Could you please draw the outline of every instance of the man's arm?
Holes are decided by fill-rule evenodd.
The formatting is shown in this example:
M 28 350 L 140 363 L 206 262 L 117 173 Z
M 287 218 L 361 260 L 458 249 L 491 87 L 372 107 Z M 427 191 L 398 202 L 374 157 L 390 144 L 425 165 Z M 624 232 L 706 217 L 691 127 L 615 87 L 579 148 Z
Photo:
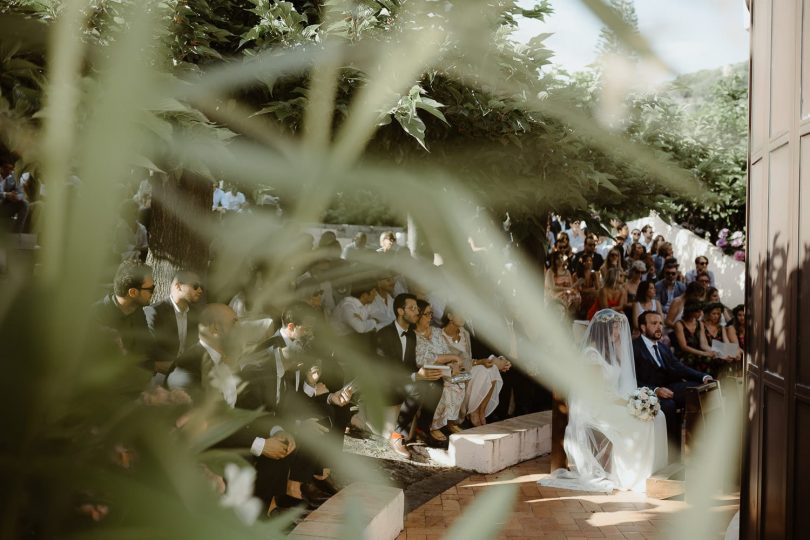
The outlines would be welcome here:
M 677 377 L 690 381 L 699 382 L 703 382 L 708 378 L 712 378 L 707 374 L 696 370 L 686 365 L 679 359 L 672 352 L 669 348 L 663 349 L 666 353 L 668 358 L 669 367 Z

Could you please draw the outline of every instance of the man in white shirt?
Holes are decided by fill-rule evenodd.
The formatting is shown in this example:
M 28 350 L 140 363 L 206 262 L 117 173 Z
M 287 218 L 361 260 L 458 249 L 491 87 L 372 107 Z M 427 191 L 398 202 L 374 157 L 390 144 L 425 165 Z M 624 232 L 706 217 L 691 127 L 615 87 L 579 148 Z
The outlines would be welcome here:
M 340 301 L 332 312 L 331 319 L 335 333 L 339 336 L 346 336 L 354 334 L 366 334 L 376 330 L 376 321 L 369 316 L 367 306 L 373 302 L 376 296 L 376 284 L 370 281 L 363 280 L 352 285 L 351 294 Z
M 647 253 L 650 253 L 654 239 L 654 232 L 653 227 L 649 224 L 642 226 L 641 232 L 641 236 L 639 242 L 645 249 Z
M 238 191 L 234 185 L 231 185 L 228 191 L 223 194 L 221 201 L 222 207 L 231 212 L 240 212 L 246 205 L 246 199 L 244 194 Z
M 358 232 L 354 237 L 352 242 L 346 245 L 343 249 L 340 257 L 345 260 L 349 260 L 359 253 L 367 251 L 367 235 L 362 232 Z
M 586 234 L 581 228 L 581 220 L 575 220 L 571 222 L 571 228 L 565 231 L 569 237 L 569 243 L 573 252 L 577 253 L 583 250 Z
M 393 274 L 389 272 L 382 273 L 376 283 L 376 294 L 373 301 L 367 307 L 368 316 L 376 322 L 375 330 L 378 331 L 382 328 L 392 323 L 396 318 L 394 313 L 393 306 L 394 291 L 396 282 Z

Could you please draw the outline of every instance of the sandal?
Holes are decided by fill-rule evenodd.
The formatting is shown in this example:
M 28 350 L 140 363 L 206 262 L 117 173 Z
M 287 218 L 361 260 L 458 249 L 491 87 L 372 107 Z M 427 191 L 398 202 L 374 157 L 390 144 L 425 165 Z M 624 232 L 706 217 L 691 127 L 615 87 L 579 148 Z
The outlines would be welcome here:
M 430 436 L 435 440 L 441 442 L 446 442 L 447 438 L 445 434 L 440 430 L 431 430 L 430 432 Z

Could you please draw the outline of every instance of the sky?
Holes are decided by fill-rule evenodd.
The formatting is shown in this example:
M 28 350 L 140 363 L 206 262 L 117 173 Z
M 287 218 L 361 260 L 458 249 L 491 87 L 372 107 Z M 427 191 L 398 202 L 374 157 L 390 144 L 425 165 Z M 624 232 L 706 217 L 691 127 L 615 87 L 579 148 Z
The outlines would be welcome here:
M 744 0 L 635 0 L 640 31 L 650 42 L 658 55 L 679 74 L 718 67 L 747 60 L 749 52 L 747 22 L 748 14 Z M 580 0 L 550 0 L 555 12 L 543 23 L 527 19 L 521 21 L 515 37 L 524 43 L 540 32 L 555 33 L 544 42 L 555 54 L 551 61 L 571 71 L 582 69 L 594 60 L 601 23 Z M 533 3 L 527 0 L 519 3 L 526 5 Z

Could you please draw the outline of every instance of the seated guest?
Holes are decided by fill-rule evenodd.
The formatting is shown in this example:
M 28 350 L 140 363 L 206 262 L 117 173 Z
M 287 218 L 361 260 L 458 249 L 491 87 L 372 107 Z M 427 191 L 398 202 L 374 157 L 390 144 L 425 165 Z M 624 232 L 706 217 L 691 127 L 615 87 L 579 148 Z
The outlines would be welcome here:
M 545 288 L 547 301 L 558 300 L 563 304 L 569 313 L 576 313 L 580 307 L 581 299 L 579 292 L 574 287 L 573 278 L 566 265 L 566 259 L 559 250 L 551 253 L 550 267 L 545 276 Z
M 23 183 L 14 175 L 14 163 L 7 162 L 0 166 L 0 218 L 6 220 L 8 228 L 17 233 L 23 233 L 29 210 L 29 203 L 25 193 Z
M 656 271 L 659 278 L 663 278 L 664 265 L 666 260 L 673 257 L 674 252 L 672 244 L 670 242 L 662 241 L 659 245 L 654 257 Z
M 557 252 L 561 253 L 565 259 L 569 258 L 573 255 L 573 251 L 570 244 L 570 240 L 568 234 L 565 232 L 561 232 L 557 234 L 555 243 L 552 249 L 552 253 Z
M 623 272 L 624 272 L 624 255 L 621 247 L 615 246 L 608 252 L 605 262 L 600 269 L 600 271 L 603 283 L 607 276 L 607 272 L 612 268 L 616 268 Z
M 675 357 L 669 348 L 660 341 L 663 336 L 663 319 L 658 313 L 644 312 L 639 317 L 638 324 L 641 336 L 633 340 L 633 349 L 637 383 L 639 387 L 645 386 L 654 390 L 666 418 L 668 437 L 676 448 L 680 447 L 681 428 L 681 418 L 677 411 L 685 406 L 685 389 L 711 380 L 711 376 L 688 367 Z
M 151 268 L 136 261 L 124 261 L 118 268 L 113 281 L 113 292 L 93 305 L 94 319 L 101 331 L 100 344 L 102 351 L 125 355 L 146 366 L 147 357 L 153 347 L 152 342 L 143 308 L 149 304 L 155 287 Z
M 577 314 L 577 318 L 584 319 L 597 298 L 598 290 L 602 288 L 601 278 L 601 274 L 594 269 L 592 256 L 588 253 L 583 251 L 578 258 L 580 265 L 576 275 L 578 279 L 574 287 L 579 291 L 581 298 L 580 308 Z
M 411 424 L 416 417 L 416 429 L 428 435 L 435 410 L 441 398 L 443 386 L 441 381 L 442 371 L 418 366 L 416 362 L 416 335 L 413 329 L 419 319 L 419 311 L 416 296 L 406 293 L 395 296 L 393 307 L 396 314 L 396 321 L 376 332 L 376 351 L 381 360 L 392 370 L 392 374 L 387 382 L 388 392 L 387 400 L 390 405 L 401 403 L 394 431 L 390 434 L 390 446 L 401 457 L 410 458 L 410 452 L 405 446 L 405 441 L 409 437 Z M 437 443 L 427 435 L 428 443 Z M 417 416 L 421 408 L 422 412 Z
M 686 286 L 684 294 L 674 299 L 665 320 L 665 324 L 666 328 L 674 328 L 676 322 L 682 318 L 683 309 L 686 303 L 691 302 L 702 302 L 706 300 L 706 290 L 701 283 L 694 281 Z
M 637 288 L 636 300 L 634 304 L 632 321 L 634 337 L 637 337 L 640 331 L 638 327 L 638 318 L 641 313 L 648 312 L 657 313 L 662 316 L 661 305 L 656 296 L 655 281 L 649 280 L 644 280 Z
M 416 300 L 420 313 L 418 321 L 414 328 L 417 337 L 416 344 L 416 363 L 420 367 L 427 365 L 446 365 L 451 368 L 451 374 L 443 376 L 443 388 L 441 398 L 436 408 L 430 428 L 432 437 L 439 441 L 447 440 L 441 430 L 446 427 L 453 434 L 462 430 L 458 425 L 466 395 L 466 382 L 450 382 L 450 376 L 459 374 L 463 368 L 461 356 L 449 347 L 440 330 L 431 326 L 433 314 L 430 304 L 423 300 Z
M 367 235 L 362 232 L 358 232 L 354 237 L 352 242 L 346 245 L 343 249 L 340 257 L 345 260 L 350 260 L 359 254 L 367 251 Z
M 581 228 L 581 220 L 573 220 L 571 223 L 571 228 L 564 231 L 568 236 L 571 249 L 573 253 L 577 253 L 583 250 L 586 234 Z
M 709 282 L 708 286 L 715 286 L 715 280 L 713 272 L 708 270 L 708 258 L 702 255 L 695 258 L 695 269 L 688 271 L 685 276 L 685 280 L 687 284 L 696 280 L 696 279 L 700 273 L 706 273 L 709 278 Z
M 646 274 L 647 269 L 645 263 L 639 260 L 632 262 L 632 263 L 628 272 L 628 278 L 624 285 L 626 292 L 626 302 L 624 311 L 628 319 L 632 317 L 632 312 L 639 286 L 643 278 Z
M 627 256 L 627 263 L 630 264 L 636 261 L 643 261 L 646 251 L 643 245 L 637 242 L 633 242 L 630 247 Z
M 592 266 L 593 270 L 598 271 L 604 262 L 604 258 L 597 250 L 598 237 L 594 233 L 589 233 L 585 238 L 583 250 L 575 254 L 573 261 L 573 271 L 578 274 L 581 270 L 583 257 L 587 256 L 591 258 Z
M 620 281 L 623 275 L 619 268 L 614 267 L 607 272 L 603 287 L 598 291 L 597 298 L 587 315 L 587 319 L 591 320 L 597 311 L 609 308 L 619 312 L 623 311 L 626 302 L 626 291 Z
M 203 297 L 203 288 L 200 278 L 196 273 L 189 271 L 179 271 L 172 280 L 170 287 L 170 294 L 168 298 L 156 304 L 144 307 L 144 311 L 149 329 L 153 337 L 155 346 L 151 360 L 154 364 L 154 370 L 159 373 L 164 374 L 168 373 L 170 366 L 185 350 L 198 341 L 197 328 L 198 313 L 195 307 Z
M 646 252 L 651 252 L 655 242 L 653 238 L 654 232 L 652 225 L 648 224 L 642 227 L 641 232 L 641 237 L 638 242 L 644 247 Z
M 332 324 L 335 334 L 339 336 L 346 336 L 354 334 L 365 334 L 375 331 L 377 322 L 370 318 L 367 307 L 373 302 L 376 295 L 376 284 L 368 280 L 362 280 L 352 284 L 350 296 L 345 297 L 336 305 L 331 317 Z
M 472 376 L 466 387 L 465 403 L 463 409 L 474 426 L 486 425 L 486 417 L 493 413 L 498 406 L 500 392 L 503 385 L 500 369 L 505 367 L 508 363 L 507 359 L 494 357 L 475 359 L 472 355 L 472 342 L 470 333 L 464 327 L 466 320 L 452 308 L 446 308 L 442 323 L 442 335 L 453 352 L 461 356 L 464 370 L 470 372 Z
M 324 292 L 317 280 L 311 277 L 305 277 L 296 284 L 296 295 L 299 300 L 302 301 L 308 305 L 323 316 L 323 306 L 322 304 Z
M 682 295 L 686 289 L 686 285 L 678 280 L 678 270 L 677 263 L 667 262 L 665 266 L 662 279 L 656 283 L 656 287 L 657 297 L 662 306 L 662 310 L 665 315 L 668 314 L 671 304 L 675 298 Z
M 325 500 L 327 496 L 311 482 L 318 468 L 308 456 L 299 451 L 293 433 L 287 426 L 296 425 L 293 412 L 284 409 L 301 381 L 299 374 L 294 370 L 299 360 L 294 354 L 280 331 L 277 337 L 259 347 L 253 355 L 245 356 L 235 330 L 238 320 L 234 310 L 223 304 L 209 304 L 202 311 L 199 318 L 199 341 L 182 355 L 167 381 L 171 388 L 185 388 L 216 397 L 228 408 L 255 410 L 262 408 L 268 413 L 251 422 L 223 441 L 220 446 L 230 448 L 246 448 L 255 456 L 254 465 L 257 471 L 254 494 L 265 502 L 270 508 L 292 506 L 296 501 L 289 499 L 303 499 L 313 506 Z M 299 335 L 290 336 L 290 344 Z
M 375 330 L 379 330 L 384 327 L 392 323 L 395 319 L 393 307 L 393 294 L 396 283 L 394 274 L 387 271 L 380 274 L 376 282 L 376 294 L 371 303 L 366 306 L 369 318 L 373 319 L 376 324 Z
M 735 307 L 732 311 L 732 316 L 731 320 L 726 326 L 728 334 L 729 342 L 733 343 L 737 343 L 741 350 L 744 350 L 745 344 L 745 330 L 746 326 L 745 311 L 745 306 L 741 304 Z
M 706 340 L 705 331 L 701 319 L 703 315 L 703 303 L 698 301 L 689 301 L 684 305 L 682 318 L 675 323 L 674 330 L 674 342 L 676 351 L 684 364 L 698 370 L 715 376 L 717 372 L 716 352 L 712 351 Z

